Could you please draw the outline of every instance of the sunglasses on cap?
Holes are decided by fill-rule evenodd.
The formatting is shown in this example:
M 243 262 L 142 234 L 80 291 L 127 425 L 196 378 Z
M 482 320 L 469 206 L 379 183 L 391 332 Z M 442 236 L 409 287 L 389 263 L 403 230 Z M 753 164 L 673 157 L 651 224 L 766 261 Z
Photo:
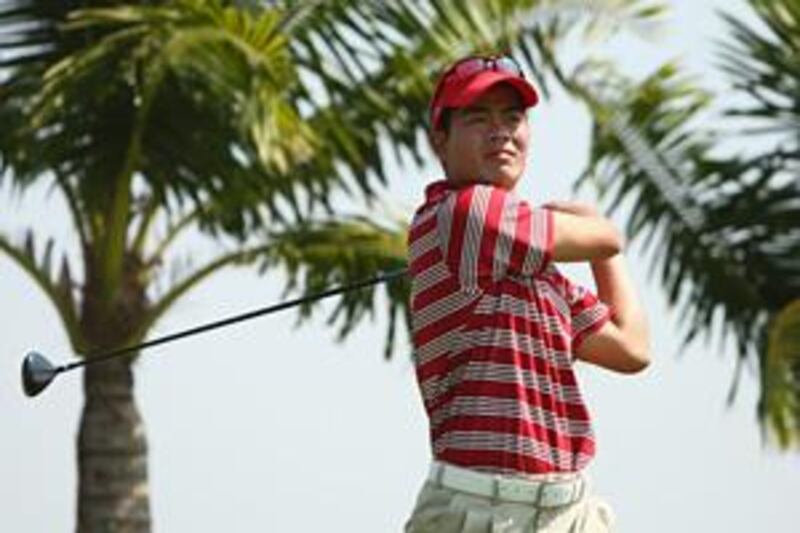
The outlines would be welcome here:
M 523 72 L 519 64 L 510 56 L 494 56 L 484 57 L 477 56 L 465 58 L 459 61 L 447 70 L 442 77 L 441 85 L 455 79 L 466 78 L 471 76 L 479 72 L 492 70 L 502 72 L 506 72 L 524 78 Z

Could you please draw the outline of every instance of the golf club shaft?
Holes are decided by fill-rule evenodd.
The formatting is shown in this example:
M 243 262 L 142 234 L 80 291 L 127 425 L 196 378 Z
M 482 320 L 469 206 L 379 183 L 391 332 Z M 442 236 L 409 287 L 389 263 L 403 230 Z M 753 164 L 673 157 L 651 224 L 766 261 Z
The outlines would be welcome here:
M 332 288 L 322 292 L 297 298 L 248 312 L 198 326 L 160 337 L 138 344 L 120 348 L 104 353 L 95 355 L 89 354 L 86 358 L 54 368 L 56 373 L 68 371 L 85 365 L 97 363 L 120 356 L 177 340 L 183 338 L 255 318 L 343 293 L 394 280 L 407 273 L 406 268 L 386 273 L 382 273 L 368 279 Z

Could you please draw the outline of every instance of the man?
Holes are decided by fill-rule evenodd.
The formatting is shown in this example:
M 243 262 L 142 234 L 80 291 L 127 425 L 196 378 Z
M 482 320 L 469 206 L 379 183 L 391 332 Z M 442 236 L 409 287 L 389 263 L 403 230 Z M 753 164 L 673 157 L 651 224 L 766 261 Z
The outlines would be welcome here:
M 430 105 L 430 140 L 447 178 L 427 186 L 424 204 L 416 211 L 409 233 L 412 322 L 416 372 L 429 422 L 434 460 L 405 532 L 610 532 L 613 520 L 609 506 L 588 494 L 583 472 L 595 449 L 588 411 L 582 399 L 573 367 L 576 359 L 622 373 L 640 372 L 649 363 L 647 324 L 622 258 L 622 239 L 612 223 L 586 203 L 552 202 L 536 208 L 512 194 L 524 170 L 529 140 L 526 111 L 538 102 L 537 92 L 510 57 L 470 57 L 457 62 L 441 76 Z M 563 277 L 553 263 L 589 261 L 597 288 L 597 295 Z

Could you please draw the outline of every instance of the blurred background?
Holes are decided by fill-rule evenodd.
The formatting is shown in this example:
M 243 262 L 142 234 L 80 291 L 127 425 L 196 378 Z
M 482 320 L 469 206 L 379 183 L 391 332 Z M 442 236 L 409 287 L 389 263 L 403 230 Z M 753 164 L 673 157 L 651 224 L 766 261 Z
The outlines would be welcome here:
M 0 290 L 4 322 L 0 339 L 0 530 L 14 532 L 94 531 L 78 524 L 78 507 L 90 518 L 106 500 L 79 483 L 76 443 L 84 401 L 82 371 L 66 374 L 34 400 L 22 395 L 20 364 L 27 350 L 37 349 L 58 363 L 108 346 L 151 338 L 403 264 L 404 221 L 422 196 L 423 186 L 442 175 L 421 134 L 432 74 L 452 59 L 474 50 L 509 49 L 548 96 L 530 115 L 532 138 L 529 167 L 518 194 L 535 203 L 575 197 L 596 202 L 631 236 L 626 256 L 649 314 L 654 362 L 644 374 L 623 377 L 585 366 L 579 369 L 598 437 L 598 454 L 589 471 L 597 492 L 613 504 L 620 532 L 725 531 L 793 531 L 800 473 L 797 451 L 800 417 L 798 159 L 800 4 L 794 1 L 676 0 L 665 2 L 522 2 L 501 8 L 499 2 L 420 2 L 416 19 L 409 7 L 352 2 L 145 2 L 130 9 L 110 8 L 119 2 L 0 2 Z M 111 465 L 122 481 L 92 478 L 111 495 L 127 491 L 138 521 L 130 531 L 400 531 L 428 467 L 427 424 L 416 386 L 403 314 L 404 284 L 318 305 L 303 321 L 293 310 L 148 351 L 132 365 L 140 419 L 128 430 L 146 432 L 147 470 Z M 220 256 L 225 264 L 181 293 L 169 292 Z M 567 274 L 591 287 L 589 268 L 570 265 Z M 333 49 L 349 41 L 351 56 L 338 64 Z M 394 344 L 385 356 L 390 317 L 396 321 Z M 164 255 L 157 244 L 177 235 Z M 65 282 L 62 256 L 72 267 Z M 104 8 L 67 15 L 79 7 Z

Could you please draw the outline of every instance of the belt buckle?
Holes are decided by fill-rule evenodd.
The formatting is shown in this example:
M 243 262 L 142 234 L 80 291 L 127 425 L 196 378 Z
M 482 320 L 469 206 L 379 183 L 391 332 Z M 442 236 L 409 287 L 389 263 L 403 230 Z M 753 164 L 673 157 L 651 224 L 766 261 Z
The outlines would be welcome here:
M 497 499 L 517 502 L 536 503 L 544 487 L 540 484 L 535 482 L 512 479 L 504 476 L 498 476 L 496 479 L 496 489 Z

